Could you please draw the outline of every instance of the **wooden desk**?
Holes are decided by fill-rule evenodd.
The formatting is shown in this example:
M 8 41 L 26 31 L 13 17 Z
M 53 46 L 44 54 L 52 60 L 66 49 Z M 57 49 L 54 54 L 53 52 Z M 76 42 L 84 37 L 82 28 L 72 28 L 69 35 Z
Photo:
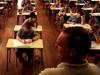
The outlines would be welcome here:
M 80 9 L 87 10 L 91 11 L 93 8 L 89 8 L 85 7 Z
M 78 1 L 76 0 L 68 0 L 71 1 Z
M 40 33 L 41 39 L 42 37 L 42 32 L 43 30 L 41 25 L 38 25 L 37 28 L 33 27 L 33 30 Z M 16 36 L 16 32 L 18 32 L 21 27 L 21 25 L 15 25 L 14 30 L 14 38 Z
M 17 12 L 17 26 L 19 22 L 19 17 L 22 16 L 26 16 L 30 15 L 30 12 L 23 12 L 21 13 Z M 35 15 L 37 15 L 37 12 L 35 12 Z
M 9 39 L 7 42 L 6 46 L 7 50 L 7 69 L 8 71 L 8 66 L 10 61 L 11 49 L 14 48 L 26 48 L 39 49 L 41 53 L 41 65 L 44 70 L 43 56 L 43 40 L 41 39 L 39 39 L 33 42 L 28 44 L 24 44 L 20 42 L 16 39 Z M 10 53 L 9 54 L 9 52 L 10 52 Z
M 84 3 L 77 3 L 74 5 L 83 6 L 86 4 Z
M 93 1 L 100 1 L 100 0 L 90 0 Z
M 100 13 L 90 13 L 92 17 L 93 16 L 100 16 Z
M 91 29 L 91 26 L 88 24 L 83 25 L 79 24 L 73 24 L 75 25 L 71 24 L 64 24 L 64 28 L 71 27 L 82 27 L 86 29 Z
M 59 11 L 63 8 L 61 7 L 51 7 L 49 8 L 53 11 Z
M 70 13 L 66 13 L 67 16 L 71 16 L 71 14 Z M 77 15 L 77 13 L 73 13 L 73 15 Z
M 3 10 L 4 8 L 5 7 L 0 7 L 0 10 Z
M 6 2 L 0 2 L 0 5 L 6 5 L 8 3 Z
M 91 50 L 100 50 L 100 44 L 95 43 L 97 42 L 92 41 L 91 48 Z
M 36 3 L 31 2 L 31 5 L 34 6 L 35 6 Z

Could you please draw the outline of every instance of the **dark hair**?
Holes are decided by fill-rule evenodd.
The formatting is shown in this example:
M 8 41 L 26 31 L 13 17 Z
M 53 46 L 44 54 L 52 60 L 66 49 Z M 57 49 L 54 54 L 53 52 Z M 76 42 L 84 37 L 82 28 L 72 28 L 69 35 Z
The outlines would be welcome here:
M 29 17 L 36 18 L 35 12 L 31 12 L 29 16 Z
M 81 10 L 81 7 L 78 7 L 77 10 L 77 14 L 78 12 L 81 16 L 85 14 L 82 8 Z
M 91 41 L 89 36 L 88 31 L 81 27 L 67 27 L 69 28 L 65 28 L 63 32 L 68 34 L 68 37 L 65 39 L 68 41 L 66 41 L 69 48 L 73 48 L 77 51 L 75 52 L 81 56 L 87 55 L 91 46 Z
M 73 7 L 76 7 L 75 3 L 71 1 L 69 4 L 69 6 L 72 10 Z
M 98 25 L 94 25 L 92 29 L 93 32 L 96 32 L 99 28 L 100 30 L 100 26 Z

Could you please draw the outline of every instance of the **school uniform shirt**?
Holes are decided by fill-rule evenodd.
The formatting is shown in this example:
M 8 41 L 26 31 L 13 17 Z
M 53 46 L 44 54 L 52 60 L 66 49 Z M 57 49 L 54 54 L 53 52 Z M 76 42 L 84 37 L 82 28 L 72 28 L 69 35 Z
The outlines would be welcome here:
M 26 32 L 23 28 L 23 26 L 17 33 L 18 36 L 22 39 L 31 39 L 36 36 L 36 32 L 34 32 L 31 28 L 30 31 Z
M 31 6 L 25 6 L 24 10 L 31 10 L 32 11 L 33 10 L 33 6 L 29 5 Z

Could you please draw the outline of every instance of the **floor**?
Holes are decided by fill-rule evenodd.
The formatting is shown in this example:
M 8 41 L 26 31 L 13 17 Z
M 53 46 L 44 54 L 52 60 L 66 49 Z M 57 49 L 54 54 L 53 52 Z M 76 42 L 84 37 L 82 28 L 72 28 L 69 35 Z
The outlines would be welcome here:
M 40 64 L 36 64 L 32 66 L 34 67 L 30 69 L 28 68 L 23 68 L 21 64 L 19 63 L 21 62 L 18 62 L 18 66 L 16 66 L 16 57 L 15 52 L 16 51 L 12 50 L 11 59 L 11 61 L 9 65 L 9 69 L 8 71 L 6 70 L 7 56 L 7 51 L 5 46 L 6 46 L 7 41 L 9 38 L 13 38 L 13 33 L 14 27 L 16 24 L 17 17 L 16 14 L 17 8 L 15 5 L 12 10 L 12 11 L 7 12 L 5 15 L 0 15 L 0 22 L 1 20 L 0 25 L 0 75 L 38 75 L 38 74 L 42 69 Z M 44 49 L 43 53 L 44 65 L 45 69 L 47 67 L 56 67 L 56 66 L 59 62 L 56 57 L 57 55 L 57 51 L 55 47 L 55 44 L 56 38 L 59 33 L 59 28 L 56 23 L 55 23 L 49 20 L 52 18 L 49 18 L 47 15 L 46 17 L 45 10 L 42 5 L 41 3 L 42 1 L 40 0 L 36 6 L 36 7 L 38 14 L 38 24 L 43 26 L 43 31 L 42 35 L 44 43 Z M 20 21 L 20 25 L 22 22 L 23 21 Z

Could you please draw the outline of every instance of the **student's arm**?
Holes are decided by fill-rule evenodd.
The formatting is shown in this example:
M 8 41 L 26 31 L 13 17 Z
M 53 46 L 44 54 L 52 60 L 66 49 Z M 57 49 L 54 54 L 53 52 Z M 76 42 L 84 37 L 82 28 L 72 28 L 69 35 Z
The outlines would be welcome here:
M 34 25 L 37 29 L 38 22 L 37 24 L 37 16 L 36 19 L 34 23 Z
M 28 19 L 27 19 L 22 23 L 22 27 L 23 26 L 27 23 Z
M 22 33 L 22 32 L 21 28 L 17 33 L 16 35 L 16 39 L 21 42 L 24 43 L 24 39 L 22 39 L 20 38 Z
M 39 33 L 35 33 L 37 34 L 32 38 L 32 41 L 34 41 L 40 38 L 40 34 Z
M 17 40 L 23 43 L 24 43 L 24 39 L 21 39 L 17 34 L 16 38 Z
M 85 23 L 85 15 L 82 15 L 81 18 L 81 24 L 84 25 Z

